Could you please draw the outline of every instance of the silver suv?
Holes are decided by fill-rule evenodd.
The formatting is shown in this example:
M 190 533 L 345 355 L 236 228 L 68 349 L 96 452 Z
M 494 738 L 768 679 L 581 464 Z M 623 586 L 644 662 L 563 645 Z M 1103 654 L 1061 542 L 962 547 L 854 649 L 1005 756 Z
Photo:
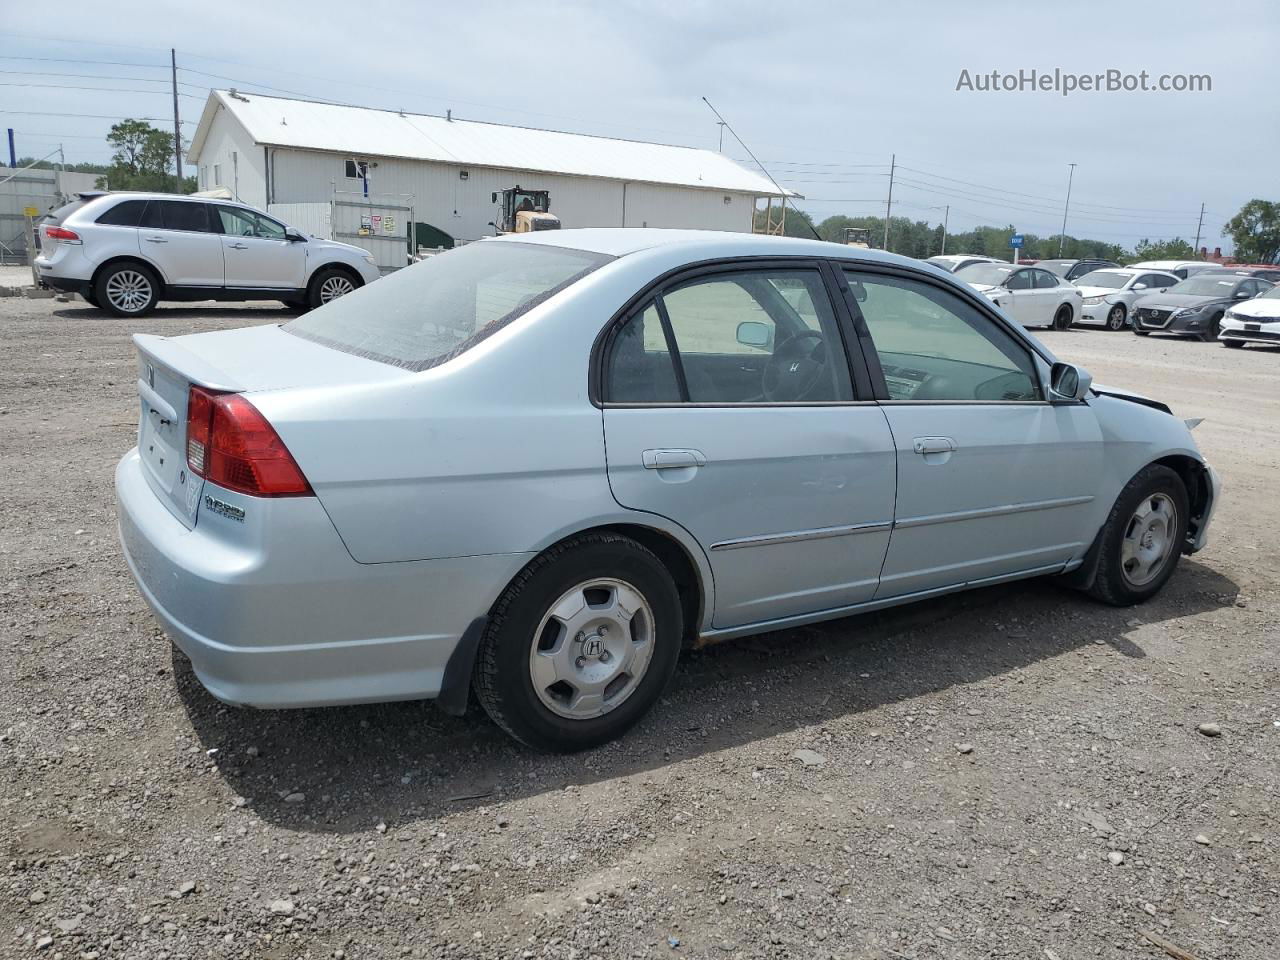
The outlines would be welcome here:
M 152 310 L 158 301 L 243 300 L 277 299 L 294 308 L 316 307 L 376 279 L 381 274 L 372 256 L 357 246 L 309 237 L 260 211 L 229 201 L 162 194 L 124 193 L 81 193 L 76 200 L 54 211 L 40 227 L 42 250 L 35 263 L 42 285 L 79 294 L 93 305 L 119 316 L 140 316 Z

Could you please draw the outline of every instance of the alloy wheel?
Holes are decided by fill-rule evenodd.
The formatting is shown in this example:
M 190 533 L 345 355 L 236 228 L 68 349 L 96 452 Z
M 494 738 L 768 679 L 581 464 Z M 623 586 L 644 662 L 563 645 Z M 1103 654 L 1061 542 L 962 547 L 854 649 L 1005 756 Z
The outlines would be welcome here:
M 145 309 L 152 299 L 152 286 L 150 280 L 140 271 L 125 269 L 116 272 L 109 277 L 105 286 L 105 292 L 108 300 L 112 306 L 124 313 L 135 313 Z
M 654 649 L 654 615 L 648 602 L 634 586 L 615 578 L 599 578 L 579 583 L 560 596 L 543 617 L 535 633 L 529 654 L 529 670 L 534 690 L 542 704 L 558 715 L 575 721 L 596 718 L 616 709 L 636 691 L 648 668 Z
M 1151 582 L 1159 575 L 1176 546 L 1174 540 L 1178 525 L 1177 509 L 1172 499 L 1164 493 L 1156 493 L 1140 501 L 1126 528 L 1121 544 L 1121 570 L 1126 582 L 1135 587 L 1141 587 Z
M 1108 329 L 1112 331 L 1119 331 L 1124 327 L 1125 319 L 1124 307 L 1117 305 L 1112 307 L 1108 314 L 1107 323 Z
M 345 276 L 335 275 L 325 279 L 320 286 L 319 295 L 320 303 L 324 304 L 352 292 L 355 288 L 354 283 Z

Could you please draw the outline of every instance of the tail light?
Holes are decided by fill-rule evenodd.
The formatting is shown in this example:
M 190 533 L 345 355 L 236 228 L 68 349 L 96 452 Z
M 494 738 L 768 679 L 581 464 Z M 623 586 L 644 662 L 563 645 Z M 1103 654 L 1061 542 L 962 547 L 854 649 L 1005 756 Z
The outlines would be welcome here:
M 58 226 L 47 225 L 44 229 L 45 235 L 49 239 L 65 243 L 78 244 L 82 243 L 80 236 L 74 231 Z
M 187 428 L 187 463 L 191 472 L 227 489 L 254 496 L 300 496 L 313 494 L 309 483 L 276 431 L 257 409 L 242 394 L 213 392 L 192 386 L 189 393 Z

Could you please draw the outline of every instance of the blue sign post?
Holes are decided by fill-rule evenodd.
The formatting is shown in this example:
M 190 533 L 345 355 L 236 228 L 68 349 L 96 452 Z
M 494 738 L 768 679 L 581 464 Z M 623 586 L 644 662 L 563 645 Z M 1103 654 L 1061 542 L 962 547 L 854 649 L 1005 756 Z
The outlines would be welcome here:
M 1020 234 L 1013 234 L 1010 239 L 1010 246 L 1015 249 L 1021 249 L 1024 244 L 1024 237 Z

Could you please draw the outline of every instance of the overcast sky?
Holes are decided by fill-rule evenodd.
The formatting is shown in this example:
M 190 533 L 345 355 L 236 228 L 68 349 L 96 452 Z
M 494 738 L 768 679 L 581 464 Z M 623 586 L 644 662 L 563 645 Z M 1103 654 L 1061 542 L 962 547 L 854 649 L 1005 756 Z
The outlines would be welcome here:
M 177 47 L 184 115 L 194 122 L 211 85 L 272 92 L 478 119 L 717 148 L 719 127 L 700 97 L 708 96 L 779 182 L 807 196 L 801 205 L 815 215 L 883 213 L 891 153 L 899 158 L 894 213 L 939 223 L 947 203 L 953 231 L 985 222 L 1045 235 L 1059 231 L 1069 163 L 1077 163 L 1067 233 L 1133 245 L 1140 237 L 1193 239 L 1201 202 L 1207 206 L 1202 244 L 1221 245 L 1221 224 L 1250 198 L 1280 199 L 1280 6 L 1273 0 L 1222 4 L 946 3 L 571 2 L 430 4 L 227 0 L 198 5 L 114 1 L 105 17 L 101 3 L 61 0 L 54 22 L 40 5 L 12 5 L 0 28 L 0 114 L 17 132 L 18 154 L 41 155 L 64 143 L 68 161 L 109 159 L 102 137 L 113 121 L 79 115 L 170 117 L 168 47 Z M 1081 75 L 1107 71 L 1210 75 L 1212 92 L 957 92 L 960 75 L 1057 69 Z M 725 152 L 744 159 L 742 148 L 726 133 Z

